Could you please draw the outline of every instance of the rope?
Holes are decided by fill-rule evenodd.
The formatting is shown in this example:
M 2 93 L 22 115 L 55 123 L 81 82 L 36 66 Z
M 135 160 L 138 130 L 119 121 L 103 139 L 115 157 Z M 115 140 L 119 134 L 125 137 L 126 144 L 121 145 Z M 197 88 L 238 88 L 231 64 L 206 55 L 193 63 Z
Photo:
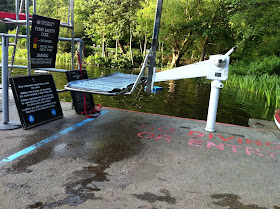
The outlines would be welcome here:
M 100 104 L 96 105 L 94 106 L 96 107 L 90 107 L 86 105 L 86 94 L 87 93 L 83 92 L 84 109 L 84 111 L 81 111 L 81 114 L 85 115 L 88 118 L 93 118 L 97 117 L 101 114 L 100 109 L 101 109 L 101 105 Z M 81 80 L 83 79 L 82 70 L 82 65 L 80 55 L 81 54 L 77 53 L 78 59 L 80 70 L 81 76 Z M 96 115 L 93 115 L 94 114 Z

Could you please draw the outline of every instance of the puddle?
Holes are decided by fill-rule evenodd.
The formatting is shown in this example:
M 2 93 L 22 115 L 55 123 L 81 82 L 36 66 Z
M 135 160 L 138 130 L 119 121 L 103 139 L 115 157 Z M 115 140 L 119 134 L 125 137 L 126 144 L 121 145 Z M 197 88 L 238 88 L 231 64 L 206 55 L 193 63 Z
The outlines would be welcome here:
M 261 207 L 257 205 L 254 204 L 246 205 L 240 202 L 240 196 L 233 194 L 215 194 L 210 196 L 217 201 L 213 201 L 214 204 L 220 206 L 227 207 L 227 209 L 268 209 L 265 207 Z M 278 206 L 274 206 L 274 209 L 279 209 L 279 207 Z
M 141 149 L 142 145 L 141 141 L 136 138 L 127 138 L 122 136 L 127 136 L 127 134 L 121 131 L 117 134 L 113 133 L 107 136 L 101 140 L 92 140 L 89 145 L 88 143 L 89 148 L 88 150 L 87 157 L 92 161 L 98 164 L 103 165 L 109 165 L 115 162 L 119 162 L 120 161 L 128 158 L 137 154 L 138 154 Z
M 184 126 L 180 126 L 180 128 L 190 130 L 192 128 Z
M 91 199 L 91 200 L 102 199 L 102 198 L 96 196 L 94 192 L 99 191 L 101 190 L 93 183 L 96 182 L 100 182 L 107 181 L 106 172 L 104 172 L 106 168 L 105 166 L 88 166 L 90 167 L 85 167 L 83 170 L 74 172 L 73 174 L 84 178 L 78 181 L 65 185 L 65 193 L 69 196 L 65 198 L 52 203 L 48 203 L 36 202 L 35 204 L 31 205 L 28 206 L 27 209 L 36 208 L 45 209 L 49 209 L 66 205 L 71 206 L 76 206 L 83 203 L 88 200 Z
M 48 147 L 43 147 L 29 154 L 23 158 L 19 158 L 16 163 L 12 163 L 10 167 L 5 170 L 7 170 L 7 174 L 14 173 L 28 173 L 32 172 L 32 170 L 27 168 L 30 166 L 36 164 L 50 157 L 52 152 L 52 148 Z
M 27 206 L 27 209 L 41 208 L 43 208 L 43 203 L 41 202 L 36 202 L 35 204 Z
M 94 138 L 90 141 L 85 143 L 77 143 L 71 142 L 71 148 L 76 148 L 75 154 L 81 156 L 89 161 L 94 163 L 94 165 L 85 167 L 79 170 L 74 171 L 72 175 L 75 180 L 64 185 L 67 198 L 51 203 L 46 203 L 38 202 L 32 205 L 29 205 L 28 208 L 41 208 L 45 209 L 59 207 L 63 205 L 76 206 L 88 200 L 102 199 L 102 197 L 97 197 L 96 192 L 100 191 L 102 187 L 102 182 L 109 182 L 108 175 L 106 169 L 110 167 L 112 163 L 127 159 L 139 153 L 142 147 L 142 142 L 135 137 L 133 138 L 127 138 L 123 137 L 128 135 L 124 131 L 120 129 L 118 133 L 112 132 L 105 133 L 105 136 L 98 140 Z M 162 201 L 166 201 L 171 203 L 176 202 L 167 192 L 165 196 L 158 196 L 156 200 Z M 82 152 L 80 149 L 81 145 L 83 148 Z M 164 194 L 165 190 L 161 190 Z M 68 153 L 71 150 L 67 150 Z
M 148 192 L 143 193 L 145 194 L 134 194 L 132 195 L 138 199 L 145 201 L 148 201 L 149 203 L 153 203 L 157 201 L 166 202 L 173 205 L 176 204 L 176 199 L 173 197 L 171 197 L 169 190 L 163 189 L 159 191 L 161 192 L 160 193 L 164 194 L 164 196 L 159 196 L 155 194 Z
M 68 183 L 70 184 L 65 185 L 66 194 L 67 194 L 75 195 L 83 193 L 82 194 L 95 191 L 100 191 L 100 189 L 93 183 L 96 182 L 101 182 L 108 181 L 107 177 L 107 173 L 105 171 L 107 167 L 108 166 L 104 166 L 100 165 L 101 166 L 94 166 L 84 167 L 83 170 L 75 171 L 73 174 L 81 180 L 77 180 L 79 181 Z
M 51 209 L 56 207 L 60 207 L 66 205 L 72 206 L 76 206 L 88 200 L 89 199 L 101 199 L 99 198 L 95 198 L 95 195 L 93 194 L 86 194 L 82 195 L 76 195 L 70 196 L 62 200 L 56 201 L 58 202 L 49 203 L 45 204 L 41 202 L 36 202 L 35 204 L 27 206 L 27 208 L 25 209 L 32 209 L 36 208 L 45 209 Z

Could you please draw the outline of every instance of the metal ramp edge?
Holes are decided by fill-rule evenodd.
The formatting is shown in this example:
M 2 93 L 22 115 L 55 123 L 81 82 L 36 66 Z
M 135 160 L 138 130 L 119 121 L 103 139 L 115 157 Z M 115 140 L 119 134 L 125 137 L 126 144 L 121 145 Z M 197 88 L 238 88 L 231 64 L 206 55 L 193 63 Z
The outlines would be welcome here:
M 70 91 L 77 91 L 95 94 L 98 94 L 112 96 L 119 95 L 124 93 L 130 89 L 136 81 L 138 77 L 138 75 L 130 74 L 126 74 L 119 72 L 117 72 L 112 74 L 101 77 L 72 81 L 65 85 L 65 89 L 69 90 Z

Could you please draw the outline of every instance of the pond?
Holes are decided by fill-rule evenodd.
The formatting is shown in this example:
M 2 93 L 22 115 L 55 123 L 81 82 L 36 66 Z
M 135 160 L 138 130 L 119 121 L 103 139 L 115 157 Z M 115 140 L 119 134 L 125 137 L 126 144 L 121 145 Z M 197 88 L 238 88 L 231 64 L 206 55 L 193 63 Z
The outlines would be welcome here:
M 163 90 L 153 94 L 148 94 L 144 92 L 143 88 L 140 84 L 132 95 L 107 96 L 101 95 L 93 95 L 95 103 L 103 106 L 123 109 L 143 112 L 167 115 L 186 118 L 205 120 L 207 119 L 208 105 L 210 94 L 210 81 L 203 78 L 199 78 L 195 79 L 188 79 L 173 81 L 161 82 L 154 84 L 163 87 Z M 227 85 L 220 91 L 219 105 L 217 115 L 217 122 L 227 123 L 244 126 L 248 126 L 248 118 L 254 118 L 272 120 L 275 109 L 275 107 L 267 107 L 265 98 L 252 94 L 246 93 Z M 109 69 L 105 69 L 89 66 L 87 66 L 86 68 L 90 78 L 103 76 L 109 74 L 119 71 L 128 73 L 132 70 Z M 53 73 L 57 89 L 63 89 L 65 84 L 67 83 L 65 74 L 61 73 Z M 60 101 L 71 101 L 71 97 L 70 92 L 63 92 L 59 93 Z M 26 70 L 14 69 L 13 75 L 26 75 Z M 69 69 L 71 66 L 57 65 L 57 69 Z M 137 74 L 139 71 L 135 70 L 131 73 Z

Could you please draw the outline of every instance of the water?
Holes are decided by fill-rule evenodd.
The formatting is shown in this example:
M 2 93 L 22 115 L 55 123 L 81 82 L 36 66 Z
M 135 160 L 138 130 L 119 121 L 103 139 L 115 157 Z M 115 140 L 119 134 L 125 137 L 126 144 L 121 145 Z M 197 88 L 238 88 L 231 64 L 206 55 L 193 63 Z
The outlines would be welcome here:
M 95 103 L 103 106 L 123 109 L 143 112 L 167 115 L 186 118 L 205 120 L 207 119 L 208 105 L 210 94 L 210 81 L 203 78 L 199 78 L 195 79 L 188 79 L 173 81 L 161 82 L 154 84 L 163 87 L 163 90 L 155 94 L 148 94 L 144 92 L 143 88 L 140 84 L 132 95 L 107 96 L 101 95 L 93 95 Z M 264 97 L 257 96 L 253 94 L 246 93 L 226 85 L 220 92 L 219 105 L 217 115 L 217 122 L 227 123 L 244 126 L 248 126 L 248 119 L 252 118 L 272 120 L 275 109 L 275 107 L 267 107 L 266 102 Z M 90 78 L 104 76 L 119 71 L 130 74 L 131 70 L 109 69 L 103 69 L 90 66 L 86 67 L 89 77 Z M 61 73 L 53 73 L 53 74 L 57 89 L 63 89 L 65 84 L 67 83 L 65 74 Z M 71 101 L 71 97 L 70 92 L 63 92 L 59 93 L 60 101 Z M 18 74 L 26 74 L 26 70 L 15 69 L 13 75 Z M 69 69 L 70 66 L 57 65 L 57 68 L 62 69 Z M 134 74 L 138 74 L 138 70 L 134 70 Z

